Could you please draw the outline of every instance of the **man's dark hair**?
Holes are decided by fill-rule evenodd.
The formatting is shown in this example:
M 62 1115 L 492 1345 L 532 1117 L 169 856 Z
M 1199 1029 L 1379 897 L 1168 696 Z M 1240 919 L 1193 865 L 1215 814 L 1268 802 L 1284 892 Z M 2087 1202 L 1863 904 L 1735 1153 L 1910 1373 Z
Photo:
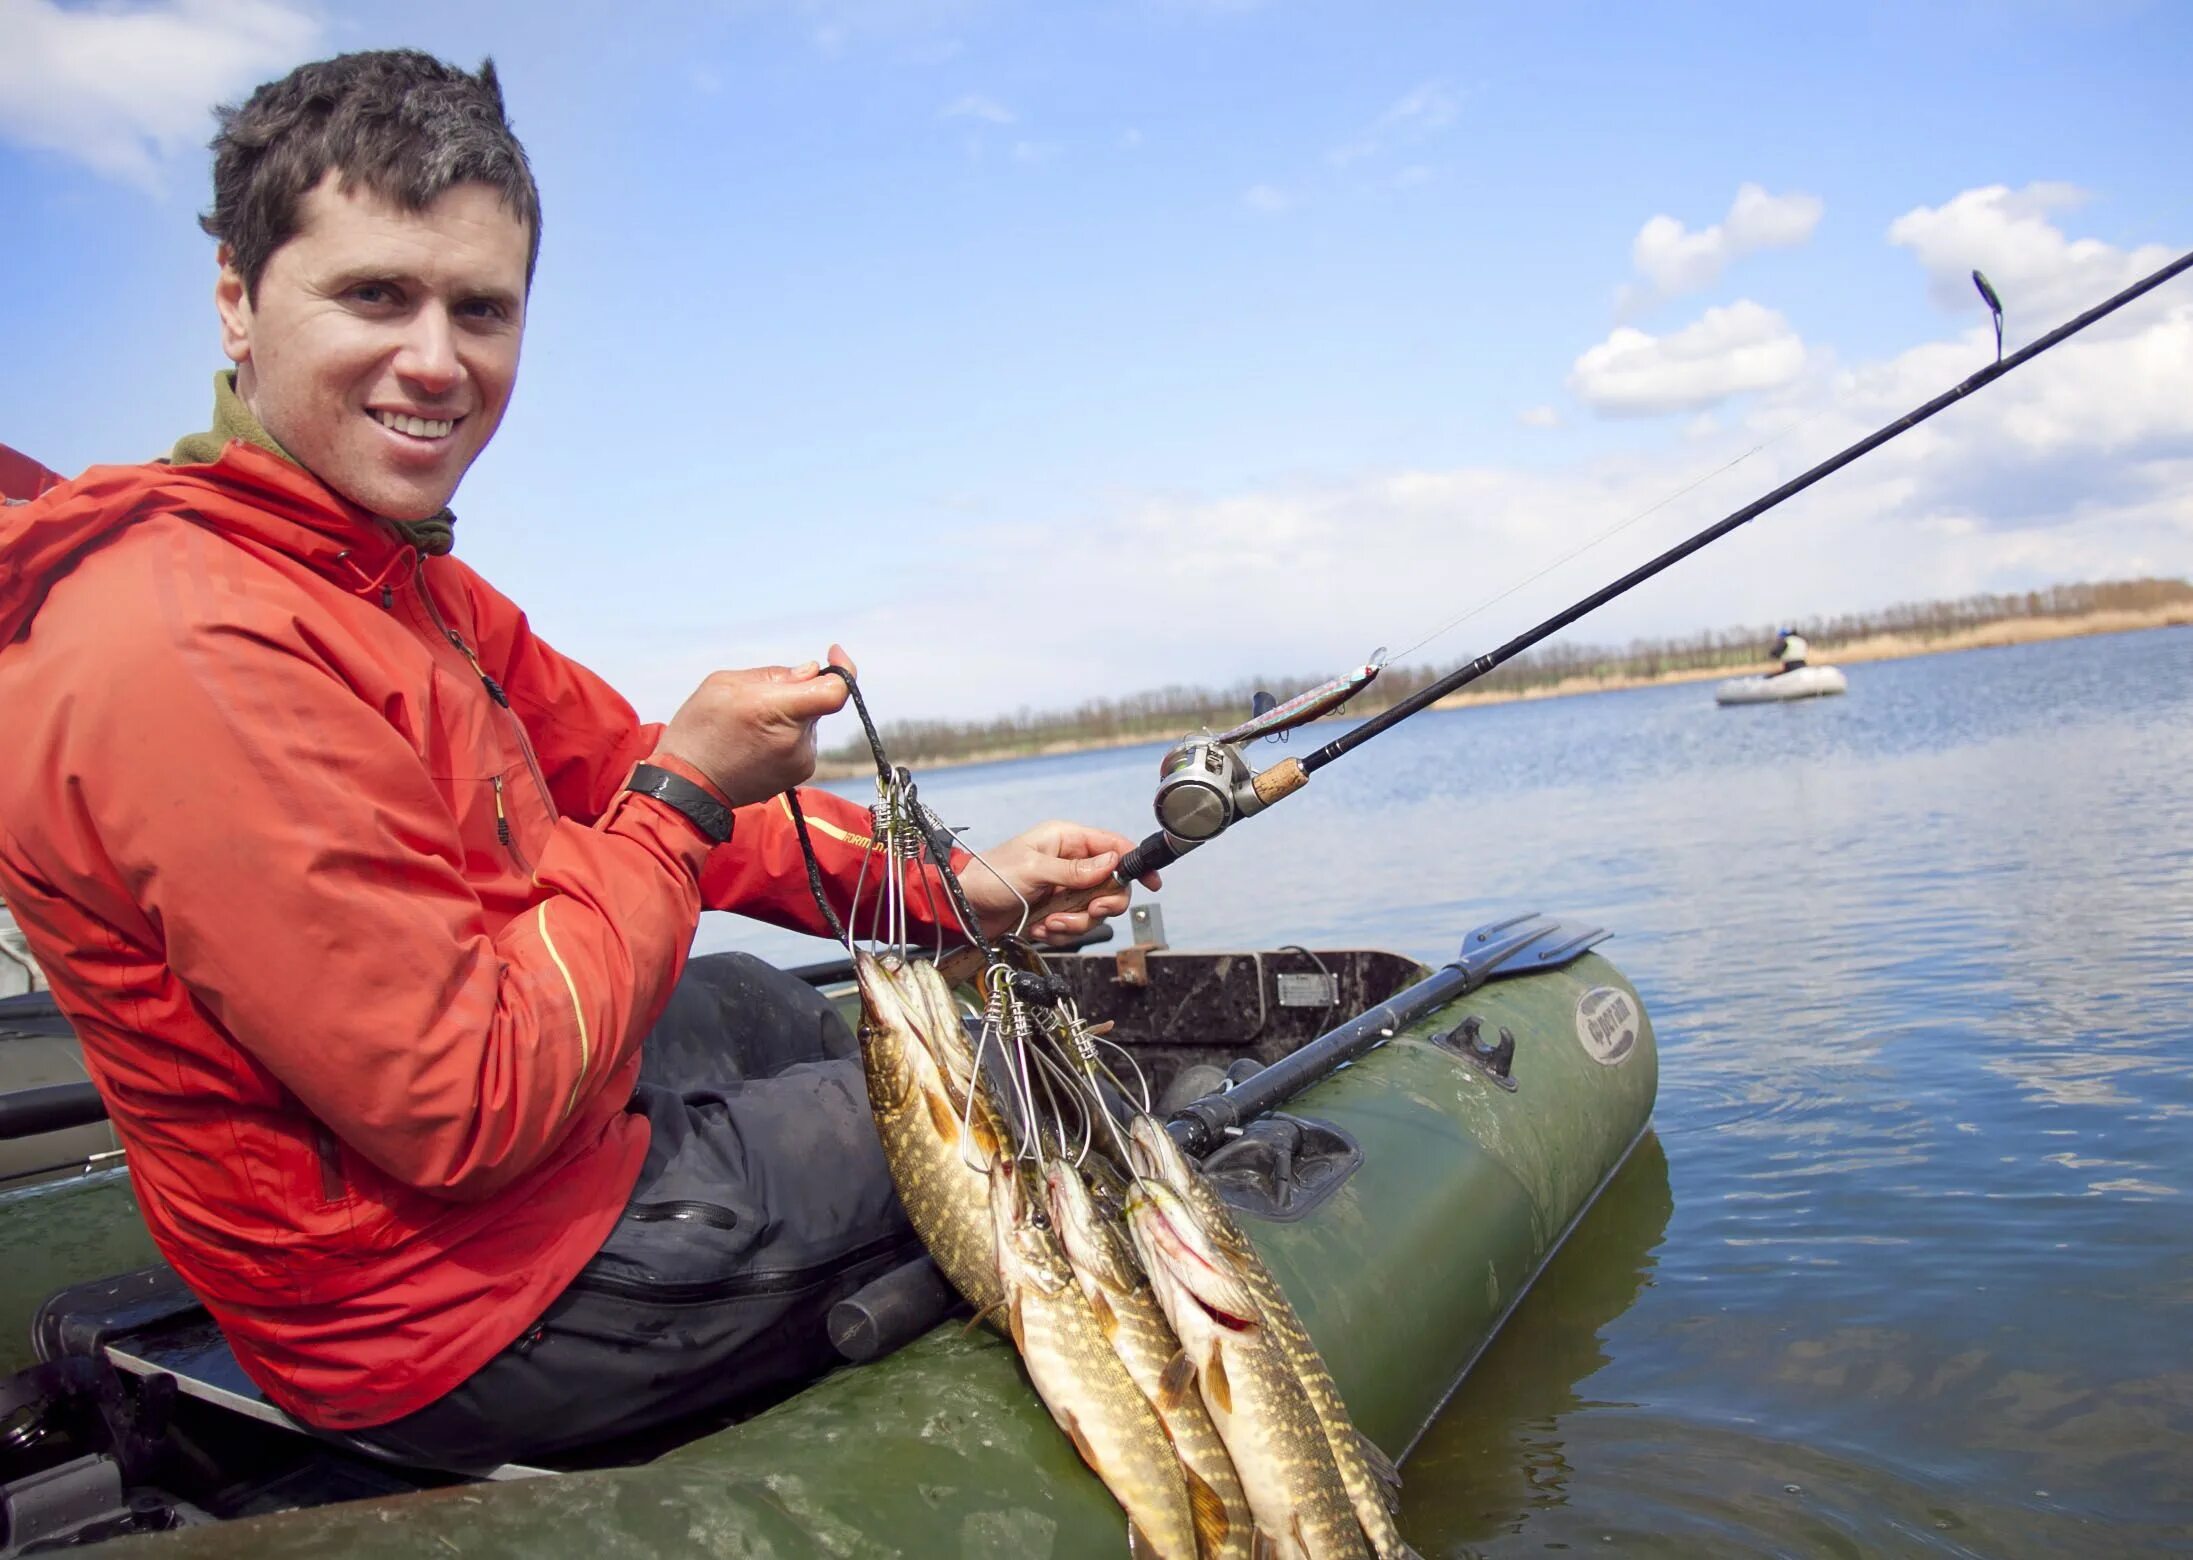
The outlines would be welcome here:
M 272 254 L 298 231 L 302 198 L 333 169 L 344 187 L 362 186 L 392 202 L 419 212 L 455 185 L 477 182 L 496 188 L 505 207 L 529 226 L 528 287 L 538 257 L 541 228 L 540 201 L 526 155 L 506 120 L 501 90 L 491 59 L 473 76 L 414 49 L 351 53 L 304 65 L 256 89 L 244 103 L 217 108 L 213 209 L 199 219 L 202 229 L 231 248 L 233 264 L 252 296 Z

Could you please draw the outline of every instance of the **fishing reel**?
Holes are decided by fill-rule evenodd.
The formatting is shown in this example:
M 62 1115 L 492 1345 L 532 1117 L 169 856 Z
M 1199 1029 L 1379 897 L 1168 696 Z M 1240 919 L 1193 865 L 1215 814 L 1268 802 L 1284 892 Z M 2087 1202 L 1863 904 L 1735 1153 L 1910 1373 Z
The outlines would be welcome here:
M 1238 819 L 1261 811 L 1269 803 L 1256 789 L 1253 775 L 1237 747 L 1205 732 L 1183 740 L 1162 759 L 1153 807 L 1160 827 L 1176 851 L 1184 851 L 1217 836 Z

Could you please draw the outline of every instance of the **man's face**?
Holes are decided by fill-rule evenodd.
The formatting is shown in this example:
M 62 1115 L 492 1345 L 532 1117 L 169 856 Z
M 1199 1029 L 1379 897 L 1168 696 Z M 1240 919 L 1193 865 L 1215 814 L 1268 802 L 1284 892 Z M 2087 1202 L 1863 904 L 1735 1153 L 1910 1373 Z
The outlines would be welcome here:
M 387 519 L 415 520 L 439 513 L 500 422 L 516 378 L 523 327 L 529 232 L 489 185 L 465 184 L 450 188 L 422 211 L 411 212 L 362 187 L 340 189 L 332 172 L 301 202 L 299 231 L 271 255 L 251 299 L 225 253 L 216 293 L 226 354 L 239 365 L 237 390 L 267 432 L 307 469 L 349 500 Z

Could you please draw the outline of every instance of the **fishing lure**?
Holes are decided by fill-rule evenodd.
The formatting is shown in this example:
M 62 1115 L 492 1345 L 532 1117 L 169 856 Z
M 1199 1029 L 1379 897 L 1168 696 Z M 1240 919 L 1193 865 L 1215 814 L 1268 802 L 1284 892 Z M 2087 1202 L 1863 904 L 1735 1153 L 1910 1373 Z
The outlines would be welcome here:
M 1370 684 L 1388 662 L 1386 650 L 1381 646 L 1363 666 L 1281 702 L 1271 702 L 1268 694 L 1257 695 L 1255 712 L 1243 722 L 1217 735 L 1218 742 L 1241 743 L 1260 737 L 1281 737 L 1296 727 L 1336 711 Z

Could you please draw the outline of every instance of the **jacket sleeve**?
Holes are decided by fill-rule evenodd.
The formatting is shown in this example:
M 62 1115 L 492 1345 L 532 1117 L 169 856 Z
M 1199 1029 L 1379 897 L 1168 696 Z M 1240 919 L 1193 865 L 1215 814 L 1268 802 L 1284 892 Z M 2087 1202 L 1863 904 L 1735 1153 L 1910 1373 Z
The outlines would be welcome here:
M 102 647 L 132 675 L 80 681 L 58 784 L 78 793 L 69 807 L 114 865 L 164 945 L 165 960 L 215 1022 L 346 1143 L 400 1182 L 458 1201 L 487 1197 L 553 1152 L 639 1044 L 680 972 L 696 923 L 706 841 L 682 816 L 647 797 L 625 794 L 592 826 L 561 820 L 537 858 L 537 903 L 495 929 L 466 877 L 456 824 L 411 745 L 280 612 L 247 613 L 248 623 L 194 621 L 171 599 Z M 177 598 L 209 587 L 199 580 L 177 582 Z
M 664 727 L 640 721 L 628 702 L 595 673 L 556 651 L 533 633 L 522 611 L 468 569 L 462 576 L 484 664 L 496 675 L 530 735 L 556 805 L 565 815 L 589 822 L 610 806 L 633 764 L 653 754 Z M 701 879 L 702 907 L 746 915 L 813 935 L 828 935 L 828 927 L 816 906 L 788 804 L 780 797 L 736 810 L 732 839 L 711 853 Z M 828 792 L 803 787 L 799 793 L 828 897 L 843 922 L 860 902 L 860 935 L 873 935 L 881 881 L 867 808 Z M 933 867 L 909 875 L 907 902 L 916 929 L 943 928 L 954 937 L 960 922 Z M 955 868 L 969 860 L 965 852 L 954 851 Z M 436 570 L 456 568 L 437 560 Z
M 780 795 L 736 810 L 732 840 L 711 853 L 700 878 L 704 907 L 732 911 L 817 936 L 829 936 L 829 928 L 817 906 L 789 803 Z M 812 787 L 800 787 L 797 793 L 827 898 L 838 917 L 857 937 L 883 936 L 883 887 L 888 859 L 875 841 L 869 809 L 847 799 Z M 957 914 L 934 866 L 923 866 L 906 871 L 906 910 L 915 931 L 943 930 L 948 939 L 963 940 Z M 953 868 L 962 871 L 971 858 L 955 848 Z

